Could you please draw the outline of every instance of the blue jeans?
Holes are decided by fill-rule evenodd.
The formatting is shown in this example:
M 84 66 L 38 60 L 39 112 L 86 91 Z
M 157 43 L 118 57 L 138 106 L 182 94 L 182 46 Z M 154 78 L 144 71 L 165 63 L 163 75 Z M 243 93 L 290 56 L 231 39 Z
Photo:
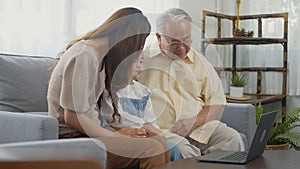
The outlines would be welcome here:
M 169 153 L 170 159 L 170 161 L 173 161 L 182 159 L 181 153 L 178 147 L 174 144 L 168 141 L 166 141 L 167 143 Z

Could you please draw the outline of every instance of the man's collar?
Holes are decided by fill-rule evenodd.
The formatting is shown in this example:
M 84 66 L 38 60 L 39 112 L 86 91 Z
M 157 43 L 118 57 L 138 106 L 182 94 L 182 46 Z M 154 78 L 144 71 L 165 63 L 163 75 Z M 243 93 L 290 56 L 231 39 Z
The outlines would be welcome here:
M 193 52 L 194 52 L 191 48 L 187 54 L 187 56 L 183 59 L 188 61 L 190 61 L 188 62 L 194 63 L 194 58 L 191 56 L 193 56 Z

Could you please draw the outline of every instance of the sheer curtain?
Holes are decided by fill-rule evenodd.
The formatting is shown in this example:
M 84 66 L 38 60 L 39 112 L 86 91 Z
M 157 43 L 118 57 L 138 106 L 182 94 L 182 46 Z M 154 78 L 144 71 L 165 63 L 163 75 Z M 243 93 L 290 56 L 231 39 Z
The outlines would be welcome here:
M 42 1 L 38 0 L 0 0 L 0 52 L 8 53 L 41 55 L 43 54 L 51 56 L 61 49 L 66 38 L 65 34 L 64 23 L 66 11 L 64 11 L 66 5 L 65 1 L 57 0 L 46 0 Z
M 131 6 L 137 7 L 145 13 L 158 13 L 170 7 L 179 7 L 179 0 L 125 0 L 42 0 L 0 0 L 0 53 L 9 53 L 33 55 L 44 55 L 54 57 L 63 49 L 68 41 L 80 36 L 99 25 L 111 14 L 120 7 Z
M 298 66 L 300 63 L 299 52 L 300 54 L 300 44 L 298 40 L 300 37 L 299 27 L 300 23 L 300 0 L 275 0 L 277 1 L 269 0 L 252 0 L 248 5 L 252 13 L 273 13 L 288 12 L 289 16 L 288 21 L 289 21 L 288 28 L 288 81 L 287 94 L 291 96 L 300 96 L 300 67 Z M 250 52 L 252 56 L 256 56 L 252 64 L 260 64 L 268 66 L 278 65 L 281 63 L 281 59 L 282 47 L 274 45 L 275 46 L 267 47 L 263 48 L 261 52 L 266 54 L 264 57 L 257 54 L 261 51 L 256 51 L 253 48 Z M 264 34 L 268 37 L 282 37 L 282 28 L 282 20 L 270 21 L 265 22 L 263 26 L 264 30 Z M 281 87 L 278 82 L 280 82 L 282 77 L 279 75 L 268 75 L 266 83 L 266 90 L 276 93 L 280 90 Z
M 120 8 L 125 7 L 132 6 L 130 7 L 135 7 L 143 11 L 143 12 L 148 18 L 152 26 L 151 30 L 155 33 L 155 27 L 154 23 L 158 13 L 160 13 L 163 11 L 172 7 L 179 7 L 179 0 L 150 0 L 152 1 L 146 0 L 100 0 L 102 1 L 96 0 L 77 0 L 72 2 L 72 12 L 73 14 L 71 19 L 74 23 L 70 23 L 73 34 L 71 36 L 76 35 L 74 36 L 79 36 L 88 31 L 92 28 L 97 26 L 105 20 L 115 11 Z M 147 38 L 146 44 L 155 39 L 154 33 Z

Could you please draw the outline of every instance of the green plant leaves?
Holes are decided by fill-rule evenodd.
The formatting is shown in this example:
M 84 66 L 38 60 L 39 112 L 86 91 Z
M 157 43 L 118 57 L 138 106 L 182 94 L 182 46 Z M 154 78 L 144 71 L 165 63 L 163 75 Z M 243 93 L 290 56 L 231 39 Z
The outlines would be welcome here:
M 245 75 L 239 75 L 236 73 L 234 73 L 231 79 L 231 85 L 233 86 L 240 87 L 244 87 L 246 83 Z
M 300 150 L 300 132 L 296 130 L 291 130 L 294 129 L 300 126 L 300 118 L 299 120 L 300 114 L 300 108 L 295 108 L 292 112 L 285 116 L 283 115 L 279 115 L 276 120 L 276 124 L 271 133 L 269 137 L 268 142 L 267 144 L 271 145 L 282 144 L 288 142 L 292 148 L 297 149 L 295 150 Z
M 257 125 L 260 118 L 263 111 L 263 107 L 260 101 L 258 104 L 254 103 L 253 105 L 255 106 L 256 112 L 256 123 Z
M 281 140 L 286 142 L 290 142 L 289 143 L 294 149 L 299 150 L 300 150 L 300 133 L 294 132 L 289 132 L 281 134 L 277 136 L 276 135 L 276 139 Z

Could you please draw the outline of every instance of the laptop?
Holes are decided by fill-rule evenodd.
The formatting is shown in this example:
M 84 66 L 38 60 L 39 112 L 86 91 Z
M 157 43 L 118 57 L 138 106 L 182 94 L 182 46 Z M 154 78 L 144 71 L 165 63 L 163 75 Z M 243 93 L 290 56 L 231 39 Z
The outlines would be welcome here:
M 274 123 L 277 112 L 278 111 L 271 111 L 273 112 L 264 113 L 261 115 L 255 134 L 250 147 L 248 151 L 238 151 L 236 152 L 232 151 L 218 150 L 202 156 L 197 157 L 197 160 L 203 162 L 208 162 L 225 163 L 240 164 L 244 164 L 255 159 L 261 155 L 263 154 L 265 147 L 266 144 Z

